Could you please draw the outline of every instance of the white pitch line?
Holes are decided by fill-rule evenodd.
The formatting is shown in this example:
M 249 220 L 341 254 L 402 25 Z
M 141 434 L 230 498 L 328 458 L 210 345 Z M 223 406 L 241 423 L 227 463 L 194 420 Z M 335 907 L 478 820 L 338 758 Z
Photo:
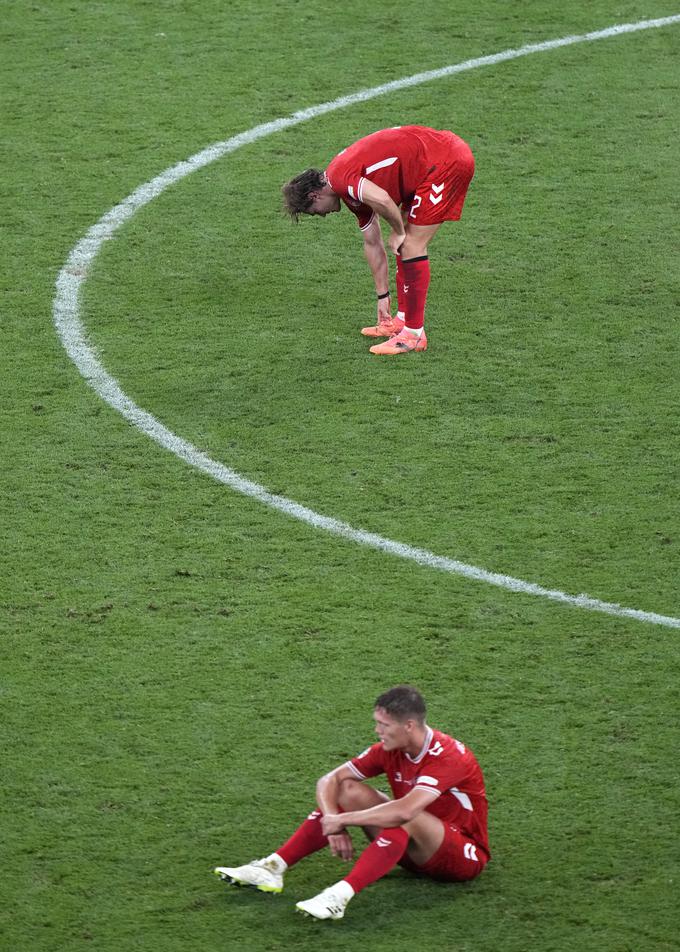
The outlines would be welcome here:
M 276 495 L 211 458 L 168 429 L 151 414 L 137 406 L 123 391 L 115 378 L 108 373 L 87 340 L 80 316 L 79 294 L 90 268 L 103 243 L 140 209 L 170 186 L 193 172 L 242 147 L 274 133 L 327 113 L 399 90 L 481 67 L 584 42 L 589 42 L 680 22 L 679 14 L 662 18 L 617 25 L 598 31 L 532 44 L 417 74 L 298 111 L 290 116 L 262 124 L 222 142 L 218 142 L 172 167 L 139 188 L 100 219 L 72 250 L 57 279 L 53 313 L 54 323 L 66 351 L 82 375 L 102 399 L 153 440 L 189 464 L 235 490 L 285 514 L 344 539 L 437 569 L 512 591 L 542 597 L 568 605 L 673 628 L 680 628 L 680 618 L 629 608 L 581 594 L 575 596 L 509 576 L 493 572 L 355 528 L 348 524 L 320 514 L 285 497 Z

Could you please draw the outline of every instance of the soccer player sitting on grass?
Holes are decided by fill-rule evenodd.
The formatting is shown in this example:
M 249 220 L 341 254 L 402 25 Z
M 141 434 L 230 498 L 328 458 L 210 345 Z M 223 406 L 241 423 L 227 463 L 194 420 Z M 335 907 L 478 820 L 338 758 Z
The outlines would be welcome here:
M 378 300 L 376 325 L 361 329 L 364 336 L 389 339 L 370 348 L 372 354 L 394 355 L 427 349 L 427 340 L 424 330 L 424 311 L 430 279 L 428 245 L 442 222 L 459 219 L 474 170 L 474 158 L 468 145 L 452 132 L 411 125 L 383 130 L 362 138 L 338 154 L 325 171 L 308 169 L 283 186 L 285 208 L 296 221 L 300 214 L 323 215 L 340 211 L 343 202 L 356 217 L 364 237 L 364 252 L 373 275 Z M 394 318 L 391 313 L 387 256 L 381 234 L 379 218 L 384 218 L 391 228 L 388 245 L 397 258 L 398 311 Z
M 353 857 L 353 842 L 346 829 L 360 826 L 371 841 L 346 876 L 311 899 L 296 903 L 296 910 L 318 919 L 342 919 L 349 900 L 364 888 L 388 873 L 397 863 L 415 873 L 447 881 L 465 881 L 478 876 L 490 858 L 487 828 L 487 803 L 482 772 L 472 752 L 459 742 L 425 724 L 426 705 L 417 689 L 406 685 L 390 689 L 376 699 L 374 713 L 375 729 L 380 740 L 359 755 L 322 777 L 316 785 L 317 807 L 287 841 L 269 856 L 239 867 L 217 867 L 214 872 L 229 884 L 254 887 L 264 892 L 281 893 L 284 873 L 298 861 L 328 845 L 333 855 L 349 862 Z M 386 773 L 394 799 L 362 782 Z

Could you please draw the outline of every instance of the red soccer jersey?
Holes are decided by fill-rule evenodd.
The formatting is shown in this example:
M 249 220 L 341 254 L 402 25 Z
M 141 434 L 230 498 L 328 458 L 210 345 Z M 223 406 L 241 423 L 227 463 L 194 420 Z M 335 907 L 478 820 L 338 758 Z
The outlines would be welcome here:
M 410 203 L 418 187 L 456 147 L 469 152 L 467 144 L 450 132 L 431 129 L 427 127 L 411 125 L 378 131 L 359 140 L 345 149 L 333 159 L 326 170 L 327 180 L 333 190 L 356 216 L 362 229 L 367 227 L 373 216 L 373 210 L 361 200 L 364 180 L 368 179 L 385 190 L 396 204 Z
M 473 753 L 460 742 L 443 733 L 428 727 L 423 747 L 415 758 L 401 750 L 385 751 L 380 741 L 347 763 L 350 768 L 360 780 L 386 774 L 395 799 L 402 798 L 414 788 L 426 790 L 436 795 L 425 809 L 443 821 L 457 828 L 485 850 L 489 857 L 487 821 L 488 808 L 482 771 Z

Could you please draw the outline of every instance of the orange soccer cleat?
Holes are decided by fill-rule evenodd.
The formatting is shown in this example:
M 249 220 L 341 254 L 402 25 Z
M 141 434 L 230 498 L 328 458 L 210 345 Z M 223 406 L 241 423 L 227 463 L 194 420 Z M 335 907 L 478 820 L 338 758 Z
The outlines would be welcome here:
M 391 337 L 390 339 L 375 345 L 370 348 L 371 353 L 379 355 L 394 355 L 406 353 L 413 351 L 423 351 L 427 349 L 427 340 L 424 330 L 420 337 L 417 337 L 404 328 L 401 332 Z
M 387 321 L 382 321 L 376 325 L 362 328 L 361 331 L 362 335 L 370 337 L 390 337 L 401 332 L 404 326 L 404 320 L 398 317 L 394 317 Z

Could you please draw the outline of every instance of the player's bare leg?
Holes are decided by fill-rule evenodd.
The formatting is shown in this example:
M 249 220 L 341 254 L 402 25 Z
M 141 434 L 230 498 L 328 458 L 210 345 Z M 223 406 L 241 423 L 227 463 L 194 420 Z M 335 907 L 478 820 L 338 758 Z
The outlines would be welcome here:
M 409 843 L 406 851 L 408 858 L 418 866 L 424 865 L 437 851 L 443 842 L 445 834 L 445 827 L 441 820 L 433 815 L 424 811 L 415 818 L 403 825 L 409 835 Z
M 393 355 L 415 351 L 424 351 L 427 347 L 427 340 L 424 330 L 424 315 L 426 299 L 430 281 L 430 271 L 427 251 L 429 243 L 439 229 L 440 224 L 421 226 L 415 225 L 405 219 L 406 236 L 399 251 L 400 259 L 400 269 L 403 281 L 405 308 L 405 325 L 402 331 L 387 341 L 369 348 L 372 353 L 380 355 Z
M 402 263 L 405 263 L 415 257 L 426 255 L 429 243 L 441 226 L 441 223 L 429 225 L 420 226 L 406 220 L 405 224 L 406 236 L 400 249 L 400 253 L 402 257 Z

